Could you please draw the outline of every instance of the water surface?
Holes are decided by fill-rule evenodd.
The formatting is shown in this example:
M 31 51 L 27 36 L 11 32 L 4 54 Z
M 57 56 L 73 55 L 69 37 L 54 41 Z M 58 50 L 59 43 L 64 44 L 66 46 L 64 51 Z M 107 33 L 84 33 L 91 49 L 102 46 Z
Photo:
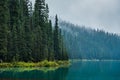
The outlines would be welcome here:
M 120 61 L 73 61 L 71 65 L 72 66 L 67 67 L 55 68 L 27 68 L 29 69 L 25 68 L 0 68 L 0 80 L 120 80 Z

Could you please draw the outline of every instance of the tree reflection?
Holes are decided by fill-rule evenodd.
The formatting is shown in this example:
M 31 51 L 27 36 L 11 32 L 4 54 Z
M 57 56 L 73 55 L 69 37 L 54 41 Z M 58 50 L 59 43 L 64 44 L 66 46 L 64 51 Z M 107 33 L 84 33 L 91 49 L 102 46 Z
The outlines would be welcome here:
M 57 68 L 59 69 L 45 71 L 39 70 L 35 69 L 37 70 L 24 71 L 20 71 L 22 72 L 19 71 L 15 71 L 11 70 L 0 71 L 0 80 L 66 80 L 66 77 L 68 73 L 68 67 L 63 67 L 61 68 Z

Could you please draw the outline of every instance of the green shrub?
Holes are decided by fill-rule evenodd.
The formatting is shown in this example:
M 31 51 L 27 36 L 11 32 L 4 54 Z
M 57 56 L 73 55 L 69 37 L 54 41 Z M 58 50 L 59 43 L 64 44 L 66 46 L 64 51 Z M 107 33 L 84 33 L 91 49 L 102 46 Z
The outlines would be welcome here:
M 65 64 L 65 66 L 70 64 L 69 61 L 49 61 L 45 60 L 37 63 L 29 62 L 25 63 L 27 62 L 20 62 L 6 63 L 0 63 L 0 67 L 2 68 L 3 67 L 57 67 L 64 66 Z

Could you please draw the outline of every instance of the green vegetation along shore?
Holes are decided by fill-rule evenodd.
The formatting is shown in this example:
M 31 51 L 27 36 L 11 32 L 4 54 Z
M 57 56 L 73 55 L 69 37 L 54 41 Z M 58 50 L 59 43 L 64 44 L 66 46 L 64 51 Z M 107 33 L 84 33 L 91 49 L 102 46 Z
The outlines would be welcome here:
M 68 61 L 49 61 L 45 60 L 40 62 L 35 63 L 31 62 L 18 62 L 4 63 L 0 63 L 0 68 L 13 67 L 58 67 L 69 66 L 70 64 L 70 62 Z

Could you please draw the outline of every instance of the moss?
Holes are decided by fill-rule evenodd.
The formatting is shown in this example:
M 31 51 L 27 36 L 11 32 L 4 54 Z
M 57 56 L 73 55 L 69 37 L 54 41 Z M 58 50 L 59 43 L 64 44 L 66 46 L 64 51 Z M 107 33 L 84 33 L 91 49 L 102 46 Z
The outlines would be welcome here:
M 0 63 L 0 68 L 9 67 L 57 67 L 64 66 L 68 65 L 69 67 L 70 62 L 68 61 L 49 61 L 45 60 L 37 63 L 29 62 L 19 62 L 5 63 Z

